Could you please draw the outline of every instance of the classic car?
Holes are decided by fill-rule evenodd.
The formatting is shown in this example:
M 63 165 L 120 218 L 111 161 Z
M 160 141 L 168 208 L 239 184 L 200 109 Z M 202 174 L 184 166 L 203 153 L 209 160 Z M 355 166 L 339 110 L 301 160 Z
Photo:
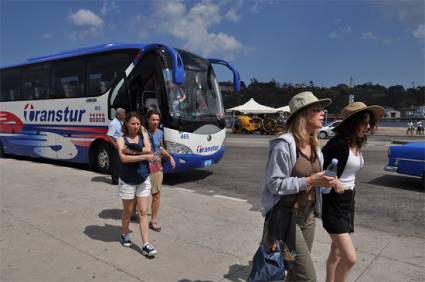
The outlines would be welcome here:
M 424 181 L 425 165 L 425 142 L 410 142 L 403 145 L 391 145 L 388 149 L 388 163 L 385 167 L 385 171 L 396 172 L 402 174 L 421 177 Z
M 341 123 L 341 120 L 336 120 L 324 126 L 319 130 L 318 134 L 318 138 L 321 139 L 329 138 L 334 136 L 336 134 L 331 130 L 335 127 Z

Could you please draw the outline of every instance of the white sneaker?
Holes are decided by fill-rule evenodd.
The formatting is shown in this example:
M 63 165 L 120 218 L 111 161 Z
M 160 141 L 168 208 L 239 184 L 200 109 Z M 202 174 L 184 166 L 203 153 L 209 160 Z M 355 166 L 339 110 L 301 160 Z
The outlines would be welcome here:
M 155 256 L 158 252 L 157 251 L 153 245 L 148 243 L 144 247 L 143 245 L 142 251 L 143 255 L 150 257 L 151 257 Z

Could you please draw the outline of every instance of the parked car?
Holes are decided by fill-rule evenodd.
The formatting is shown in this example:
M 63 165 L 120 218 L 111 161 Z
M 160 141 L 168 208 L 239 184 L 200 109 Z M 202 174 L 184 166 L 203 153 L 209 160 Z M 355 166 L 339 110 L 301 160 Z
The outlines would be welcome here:
M 411 142 L 403 145 L 391 145 L 388 149 L 388 163 L 385 167 L 385 171 L 395 172 L 408 175 L 421 177 L 424 182 L 425 164 L 425 142 Z
M 341 123 L 341 120 L 336 120 L 332 122 L 321 128 L 318 133 L 318 138 L 321 139 L 329 138 L 334 136 L 336 134 L 331 130 L 335 127 Z

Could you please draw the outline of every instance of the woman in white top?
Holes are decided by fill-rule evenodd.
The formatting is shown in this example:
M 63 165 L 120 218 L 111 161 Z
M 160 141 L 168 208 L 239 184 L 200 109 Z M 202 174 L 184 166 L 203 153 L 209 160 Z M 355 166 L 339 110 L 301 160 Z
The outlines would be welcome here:
M 367 106 L 361 102 L 354 102 L 343 109 L 340 115 L 344 120 L 333 130 L 338 134 L 328 142 L 323 149 L 324 161 L 324 168 L 328 165 L 334 157 L 338 159 L 337 172 L 338 180 L 333 190 L 328 194 L 322 194 L 323 201 L 322 220 L 323 226 L 330 235 L 332 242 L 330 251 L 326 266 L 326 281 L 331 282 L 335 281 L 342 282 L 347 280 L 348 273 L 356 262 L 356 253 L 351 238 L 350 233 L 354 232 L 354 201 L 356 182 L 356 172 L 360 170 L 364 165 L 364 160 L 360 149 L 366 143 L 368 133 L 373 130 L 384 114 L 384 109 L 379 106 Z

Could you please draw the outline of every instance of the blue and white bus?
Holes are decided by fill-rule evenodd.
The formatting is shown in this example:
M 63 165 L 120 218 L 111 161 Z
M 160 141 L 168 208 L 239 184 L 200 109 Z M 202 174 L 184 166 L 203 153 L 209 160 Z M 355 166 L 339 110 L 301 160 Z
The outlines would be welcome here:
M 219 161 L 224 154 L 225 127 L 223 103 L 219 87 L 212 64 L 220 64 L 228 67 L 233 73 L 234 90 L 239 91 L 240 80 L 238 71 L 231 65 L 225 61 L 217 59 L 206 59 L 183 50 L 172 48 L 162 44 L 107 44 L 99 46 L 74 50 L 48 56 L 32 58 L 25 63 L 1 68 L 0 123 L 0 155 L 9 154 L 61 160 L 79 163 L 87 163 L 100 172 L 108 172 L 111 147 L 106 138 L 107 126 L 113 118 L 118 107 L 145 114 L 148 109 L 155 108 L 161 111 L 166 148 L 176 160 L 176 172 L 209 166 Z M 171 172 L 169 164 L 165 163 L 165 172 Z

